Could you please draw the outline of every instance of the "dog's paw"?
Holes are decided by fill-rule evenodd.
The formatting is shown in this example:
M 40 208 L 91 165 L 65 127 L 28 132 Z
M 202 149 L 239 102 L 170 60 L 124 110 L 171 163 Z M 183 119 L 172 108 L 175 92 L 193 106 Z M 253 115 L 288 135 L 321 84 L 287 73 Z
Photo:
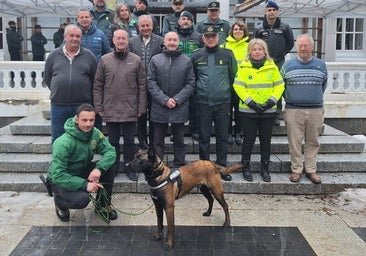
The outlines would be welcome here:
M 205 216 L 210 216 L 211 214 L 211 212 L 209 211 L 204 212 L 202 215 Z
M 230 227 L 231 226 L 230 223 L 226 223 L 226 221 L 223 225 L 224 228 Z
M 167 242 L 165 243 L 164 244 L 164 250 L 170 250 L 172 248 L 172 244 L 171 244 Z
M 149 239 L 152 241 L 157 241 L 161 240 L 161 235 L 156 234 L 154 235 Z

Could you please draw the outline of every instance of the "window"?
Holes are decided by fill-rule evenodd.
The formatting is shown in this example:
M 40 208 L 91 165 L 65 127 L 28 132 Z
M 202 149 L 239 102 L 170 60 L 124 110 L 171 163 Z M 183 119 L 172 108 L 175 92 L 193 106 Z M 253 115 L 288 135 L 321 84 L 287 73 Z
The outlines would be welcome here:
M 336 26 L 336 50 L 363 50 L 364 26 L 364 19 L 360 18 L 338 18 Z

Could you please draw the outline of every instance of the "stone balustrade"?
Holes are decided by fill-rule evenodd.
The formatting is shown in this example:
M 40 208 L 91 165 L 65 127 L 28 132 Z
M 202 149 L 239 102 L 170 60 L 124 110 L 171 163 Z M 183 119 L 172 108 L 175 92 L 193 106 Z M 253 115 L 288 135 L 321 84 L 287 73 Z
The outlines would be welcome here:
M 326 93 L 336 94 L 343 93 L 366 93 L 366 63 L 361 63 L 353 62 L 355 63 L 347 62 L 327 62 L 328 74 L 328 83 Z
M 13 91 L 20 90 L 26 90 L 41 91 L 48 90 L 43 81 L 44 62 L 22 61 L 18 62 L 2 61 L 0 64 L 0 90 L 9 90 Z M 366 93 L 366 63 L 354 62 L 355 63 L 347 62 L 329 62 L 327 64 L 329 76 L 328 77 L 328 84 L 326 93 L 333 93 L 340 94 L 350 92 L 359 92 Z
M 44 62 L 22 61 L 18 62 L 4 61 L 0 61 L 0 106 L 2 110 L 0 116 L 26 116 L 42 109 L 42 106 L 48 108 L 49 104 L 49 90 L 43 82 L 43 78 Z M 337 118 L 365 118 L 366 116 L 364 109 L 366 105 L 366 62 L 327 62 L 328 72 L 328 84 L 325 96 L 326 117 Z M 27 105 L 26 110 L 20 110 L 23 105 Z

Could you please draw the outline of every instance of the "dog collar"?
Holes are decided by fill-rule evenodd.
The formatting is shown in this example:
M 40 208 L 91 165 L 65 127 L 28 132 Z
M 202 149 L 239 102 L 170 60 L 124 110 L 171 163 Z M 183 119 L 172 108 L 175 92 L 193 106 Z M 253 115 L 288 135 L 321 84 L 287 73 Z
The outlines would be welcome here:
M 179 169 L 177 169 L 173 172 L 171 172 L 171 173 L 167 179 L 163 182 L 157 186 L 153 187 L 150 187 L 151 190 L 157 190 L 165 186 L 169 183 L 171 182 L 175 182 L 176 181 L 179 176 L 180 178 L 181 173 L 180 173 Z

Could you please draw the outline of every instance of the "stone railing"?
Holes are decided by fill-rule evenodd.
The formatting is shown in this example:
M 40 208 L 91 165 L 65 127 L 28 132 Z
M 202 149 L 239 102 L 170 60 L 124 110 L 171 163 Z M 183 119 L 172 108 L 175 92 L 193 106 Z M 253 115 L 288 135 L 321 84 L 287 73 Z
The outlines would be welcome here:
M 27 91 L 25 90 L 41 91 L 48 90 L 43 81 L 44 62 L 27 62 L 23 61 L 19 62 L 9 62 L 0 61 L 0 90 L 9 90 L 14 91 L 19 90 Z M 332 93 L 341 94 L 343 93 L 362 92 L 366 93 L 366 63 L 362 62 L 363 63 L 335 62 L 327 62 L 328 74 L 328 84 L 326 93 Z
M 43 72 L 45 63 L 42 61 L 37 61 L 33 62 L 27 61 L 4 61 L 0 63 L 0 90 L 13 90 L 11 91 L 19 90 L 49 90 L 43 83 Z
M 39 110 L 40 106 L 48 108 L 49 104 L 49 90 L 43 82 L 43 78 L 44 62 L 9 62 L 0 61 L 0 108 L 6 111 L 1 111 L 0 116 L 16 116 L 14 115 L 24 116 Z M 366 114 L 364 110 L 366 106 L 366 62 L 359 63 L 341 62 L 327 62 L 328 72 L 328 84 L 325 96 L 326 117 L 343 118 L 366 118 Z M 28 105 L 24 111 L 19 110 L 22 106 L 18 105 Z
M 362 62 L 362 63 L 353 62 L 355 63 L 343 62 L 327 62 L 328 74 L 328 83 L 326 93 L 366 93 L 366 63 Z

